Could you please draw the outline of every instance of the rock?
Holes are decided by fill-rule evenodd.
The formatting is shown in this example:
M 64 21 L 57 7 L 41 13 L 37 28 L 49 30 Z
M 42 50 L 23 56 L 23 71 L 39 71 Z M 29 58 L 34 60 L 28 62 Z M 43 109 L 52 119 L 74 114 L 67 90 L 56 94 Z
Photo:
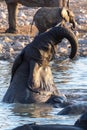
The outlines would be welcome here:
M 0 18 L 5 19 L 6 19 L 6 16 L 4 12 L 0 12 Z

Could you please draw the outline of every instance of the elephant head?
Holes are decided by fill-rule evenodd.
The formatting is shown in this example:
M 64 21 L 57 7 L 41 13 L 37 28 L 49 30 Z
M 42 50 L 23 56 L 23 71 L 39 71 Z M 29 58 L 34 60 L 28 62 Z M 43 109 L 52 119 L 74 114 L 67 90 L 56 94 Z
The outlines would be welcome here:
M 74 13 L 72 12 L 73 11 L 68 8 L 64 8 L 66 7 L 62 8 L 61 15 L 66 22 L 72 23 L 74 29 L 76 26 L 75 16 Z
M 48 90 L 50 91 L 52 87 L 53 89 L 54 84 L 53 82 L 52 75 L 49 65 L 50 60 L 52 60 L 56 51 L 55 51 L 57 47 L 58 43 L 62 41 L 62 39 L 66 38 L 70 43 L 71 45 L 71 52 L 69 58 L 73 59 L 76 56 L 78 48 L 78 42 L 73 32 L 69 29 L 62 27 L 55 27 L 49 31 L 42 34 L 36 37 L 35 40 L 36 41 L 38 42 L 39 42 L 39 44 L 39 46 L 37 45 L 38 54 L 40 54 L 39 59 L 40 57 L 39 62 L 41 64 L 37 64 L 39 63 L 35 61 L 37 60 L 32 59 L 30 62 L 30 68 L 29 83 L 29 87 L 32 91 L 32 88 L 36 88 L 35 89 L 39 88 L 41 91 L 41 89 Z M 38 37 L 39 38 L 41 38 L 41 39 L 40 43 Z M 36 42 L 33 42 L 33 46 L 34 44 Z M 37 92 L 36 89 L 35 91 Z

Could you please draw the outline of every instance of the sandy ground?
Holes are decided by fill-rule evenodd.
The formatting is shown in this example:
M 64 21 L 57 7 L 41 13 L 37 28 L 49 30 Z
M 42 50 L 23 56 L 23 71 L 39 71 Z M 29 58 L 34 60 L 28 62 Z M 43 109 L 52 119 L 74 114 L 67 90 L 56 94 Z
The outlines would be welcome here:
M 35 36 L 38 31 L 36 27 L 34 26 L 33 25 L 33 30 L 31 34 L 30 31 L 30 24 L 32 21 L 34 15 L 38 8 L 30 8 L 20 5 L 19 4 L 18 18 L 17 16 L 18 20 L 17 24 L 18 26 L 18 32 L 16 34 L 12 34 L 4 33 L 5 31 L 8 27 L 8 14 L 7 7 L 5 3 L 6 2 L 0 2 L 0 59 L 14 59 L 21 49 L 27 44 L 28 44 L 31 39 L 30 37 L 31 37 Z M 87 54 L 87 44 L 86 46 L 87 40 L 87 1 L 85 0 L 71 0 L 70 3 L 70 7 L 73 11 L 75 14 L 75 18 L 77 22 L 80 27 L 79 30 L 77 27 L 77 30 L 79 34 L 79 43 L 80 48 L 79 51 L 81 56 L 86 56 Z M 62 52 L 65 51 L 65 48 L 61 48 Z

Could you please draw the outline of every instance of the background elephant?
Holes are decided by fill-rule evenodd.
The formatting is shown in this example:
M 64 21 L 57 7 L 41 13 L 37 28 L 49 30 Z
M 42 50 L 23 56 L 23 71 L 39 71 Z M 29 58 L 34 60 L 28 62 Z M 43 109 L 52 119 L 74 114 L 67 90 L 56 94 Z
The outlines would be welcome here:
M 68 29 L 63 27 L 54 27 L 54 28 L 47 32 L 43 33 L 40 35 L 35 37 L 35 38 L 31 43 L 26 46 L 18 56 L 15 61 L 12 68 L 12 75 L 10 85 L 3 99 L 4 102 L 13 103 L 13 102 L 28 103 L 38 102 L 39 103 L 48 102 L 51 97 L 51 101 L 52 100 L 52 96 L 55 103 L 54 96 L 57 99 L 58 96 L 63 96 L 58 90 L 55 85 L 53 80 L 52 73 L 50 68 L 49 63 L 53 58 L 56 52 L 55 52 L 57 44 L 63 39 L 65 38 L 68 39 L 71 45 L 71 52 L 69 57 L 72 59 L 73 58 L 74 58 L 77 52 L 78 47 L 78 43 L 76 38 L 74 34 Z M 57 102 L 57 100 L 55 101 Z M 59 100 L 58 101 L 59 103 Z
M 69 8 L 63 7 L 64 8 L 58 7 L 53 7 L 55 8 L 51 7 L 43 7 L 39 9 L 34 16 L 31 26 L 31 28 L 30 32 L 32 32 L 32 26 L 34 21 L 35 23 L 35 24 L 39 31 L 39 33 L 45 32 L 46 30 L 55 26 L 60 23 L 61 23 L 61 25 L 65 26 L 66 22 L 71 23 L 72 23 L 72 27 L 75 28 L 75 23 L 76 25 L 74 13 Z
M 71 126 L 70 124 L 68 125 L 64 125 L 60 124 L 62 125 L 57 124 L 53 124 L 39 125 L 34 123 L 30 124 L 26 124 L 22 126 L 20 126 L 16 128 L 12 129 L 15 130 L 87 130 L 87 113 L 84 113 L 75 123 L 75 124 Z
M 26 6 L 31 7 L 57 7 L 55 6 L 59 7 L 63 7 L 68 5 L 67 4 L 69 5 L 69 0 L 67 0 L 67 3 L 66 0 L 31 0 L 33 1 L 29 0 L 5 0 L 7 5 L 8 12 L 8 16 L 9 28 L 5 31 L 11 33 L 15 33 L 17 31 L 16 28 L 16 17 L 18 10 L 17 12 L 17 7 L 18 3 L 19 3 Z

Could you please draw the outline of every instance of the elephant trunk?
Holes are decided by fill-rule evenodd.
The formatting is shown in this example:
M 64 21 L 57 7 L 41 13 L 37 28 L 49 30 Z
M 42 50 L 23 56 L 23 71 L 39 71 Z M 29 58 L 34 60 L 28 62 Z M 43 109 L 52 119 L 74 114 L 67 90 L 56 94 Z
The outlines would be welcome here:
M 55 29 L 53 29 L 53 33 L 54 37 L 56 40 L 56 44 L 58 44 L 62 39 L 66 38 L 69 42 L 71 45 L 71 52 L 69 58 L 73 59 L 76 55 L 77 54 L 78 46 L 78 41 L 76 37 L 73 32 L 69 29 L 64 27 L 58 26 L 60 27 L 55 27 Z

